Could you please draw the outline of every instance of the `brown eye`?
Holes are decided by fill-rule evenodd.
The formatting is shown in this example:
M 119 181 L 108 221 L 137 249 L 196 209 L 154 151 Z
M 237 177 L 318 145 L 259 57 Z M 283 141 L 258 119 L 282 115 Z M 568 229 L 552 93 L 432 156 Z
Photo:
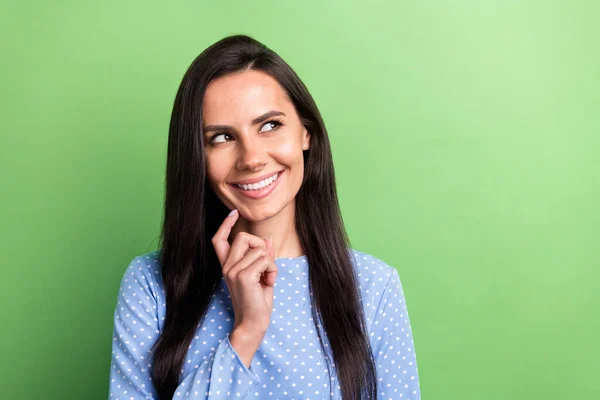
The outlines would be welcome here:
M 227 140 L 217 140 L 217 138 L 223 136 L 221 137 L 229 136 L 231 136 L 225 133 L 215 134 L 210 140 L 211 145 L 212 144 L 217 143 L 222 143 L 226 141 Z
M 260 132 L 264 132 L 265 131 L 264 127 L 268 127 L 271 128 L 266 130 L 266 131 L 275 130 L 281 126 L 282 125 L 280 122 L 276 121 L 269 121 L 261 128 Z

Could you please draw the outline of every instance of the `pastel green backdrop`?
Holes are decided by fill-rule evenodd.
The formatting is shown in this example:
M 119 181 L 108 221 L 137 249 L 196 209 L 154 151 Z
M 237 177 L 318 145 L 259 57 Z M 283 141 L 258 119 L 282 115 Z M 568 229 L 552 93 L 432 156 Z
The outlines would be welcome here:
M 266 43 L 292 65 L 308 86 L 320 107 L 330 134 L 343 214 L 353 246 L 379 257 L 400 271 L 412 323 L 423 399 L 598 399 L 600 309 L 598 260 L 600 185 L 598 158 L 600 124 L 598 3 L 593 1 L 387 1 L 286 1 L 172 2 L 125 1 L 9 3 L 2 6 L 2 123 L 0 164 L 2 173 L 2 310 L 0 391 L 6 399 L 102 399 L 107 397 L 113 315 L 120 278 L 133 257 L 156 249 L 161 220 L 168 123 L 175 94 L 186 68 L 205 47 L 228 34 L 246 33 Z

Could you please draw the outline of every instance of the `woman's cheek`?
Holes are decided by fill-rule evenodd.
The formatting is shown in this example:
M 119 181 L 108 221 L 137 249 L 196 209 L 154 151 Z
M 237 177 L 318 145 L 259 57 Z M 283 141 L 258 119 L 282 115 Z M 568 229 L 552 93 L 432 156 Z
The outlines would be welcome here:
M 287 139 L 287 140 L 281 142 L 276 145 L 274 149 L 277 154 L 278 155 L 287 159 L 293 158 L 295 154 L 298 150 L 297 149 L 298 145 L 291 140 Z M 301 147 L 300 150 L 301 153 Z
M 220 182 L 224 180 L 227 175 L 226 172 L 219 168 L 219 163 L 214 163 L 211 157 L 207 157 L 206 163 L 207 167 L 207 178 L 212 187 L 218 186 Z

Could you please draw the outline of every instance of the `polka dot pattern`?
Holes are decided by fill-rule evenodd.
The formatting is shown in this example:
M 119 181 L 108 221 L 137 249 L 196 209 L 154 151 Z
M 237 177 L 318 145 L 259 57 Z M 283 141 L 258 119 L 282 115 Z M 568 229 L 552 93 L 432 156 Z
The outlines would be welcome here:
M 332 359 L 327 339 L 322 352 L 316 330 L 319 325 L 312 319 L 308 278 L 308 265 L 306 256 L 294 258 L 278 258 L 276 262 L 279 272 L 274 289 L 274 306 L 270 325 L 258 350 L 252 360 L 249 368 L 244 365 L 229 340 L 234 320 L 232 301 L 224 279 L 211 301 L 207 313 L 200 322 L 182 368 L 174 399 L 287 399 L 342 399 L 335 369 L 330 377 L 326 359 Z M 109 399 L 158 399 L 151 379 L 152 361 L 150 350 L 162 330 L 166 310 L 165 295 L 160 274 L 159 253 L 155 251 L 135 258 L 127 268 L 122 278 L 115 308 L 109 390 Z M 377 369 L 378 399 L 420 399 L 418 372 L 411 328 L 401 283 L 397 270 L 369 254 L 352 249 L 353 263 L 358 278 L 371 345 Z

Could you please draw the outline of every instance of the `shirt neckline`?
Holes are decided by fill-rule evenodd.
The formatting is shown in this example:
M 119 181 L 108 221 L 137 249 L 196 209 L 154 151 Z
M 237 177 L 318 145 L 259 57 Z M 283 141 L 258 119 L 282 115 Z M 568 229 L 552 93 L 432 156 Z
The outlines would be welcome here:
M 280 257 L 275 259 L 275 261 L 284 260 L 284 261 L 288 261 L 301 260 L 306 258 L 306 255 L 301 255 L 303 256 L 288 258 L 290 257 Z

